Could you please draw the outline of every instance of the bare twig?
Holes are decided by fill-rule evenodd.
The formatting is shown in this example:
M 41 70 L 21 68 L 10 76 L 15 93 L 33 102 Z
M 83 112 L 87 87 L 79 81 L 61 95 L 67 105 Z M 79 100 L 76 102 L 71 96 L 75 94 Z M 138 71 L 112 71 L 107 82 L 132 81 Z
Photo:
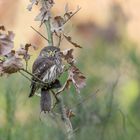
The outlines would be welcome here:
M 59 36 L 55 30 L 54 32 L 55 34 L 58 38 L 58 43 L 57 45 L 59 48 L 62 40 L 62 37 L 61 32 Z
M 31 82 L 33 81 L 30 79 L 30 78 L 20 71 L 19 72 L 20 74 L 26 78 Z
M 60 102 L 59 101 L 60 106 L 59 107 L 61 115 L 61 118 L 65 125 L 67 135 L 67 139 L 73 139 L 74 137 L 73 128 L 70 120 L 67 116 L 65 107 L 63 101 L 62 97 L 60 95 L 58 98 Z
M 28 68 L 28 62 L 29 61 L 25 60 L 26 66 L 26 71 Z
M 81 10 L 81 7 L 78 7 L 78 9 L 66 20 L 63 25 L 64 25 L 75 15 Z
M 71 109 L 73 109 L 82 104 L 86 102 L 87 101 L 89 101 L 87 100 L 94 96 L 96 96 L 99 92 L 101 90 L 97 89 L 96 91 L 83 99 L 78 103 L 74 105 L 75 106 Z
M 31 76 L 38 81 L 38 83 L 43 85 L 47 85 L 49 84 L 45 82 L 40 79 L 33 74 L 26 70 L 22 68 L 23 69 L 19 69 L 25 72 Z
M 30 27 L 42 37 L 49 42 L 49 40 L 43 35 L 33 27 L 31 25 Z
M 71 80 L 68 79 L 63 86 L 59 91 L 57 91 L 56 95 L 57 95 L 64 91 L 67 87 L 71 81 Z
M 34 81 L 27 76 L 23 73 L 20 71 L 18 71 L 19 73 L 31 82 L 42 85 L 46 84 L 45 83 L 37 82 L 39 81 Z M 43 81 L 42 80 L 42 82 L 43 82 Z
M 118 75 L 117 79 L 115 81 L 112 86 L 110 100 L 108 104 L 109 109 L 105 117 L 105 122 L 102 128 L 101 134 L 101 138 L 99 139 L 103 140 L 104 138 L 105 130 L 108 123 L 111 117 L 112 110 L 113 108 L 114 94 L 116 87 L 117 86 L 119 81 L 120 75 Z

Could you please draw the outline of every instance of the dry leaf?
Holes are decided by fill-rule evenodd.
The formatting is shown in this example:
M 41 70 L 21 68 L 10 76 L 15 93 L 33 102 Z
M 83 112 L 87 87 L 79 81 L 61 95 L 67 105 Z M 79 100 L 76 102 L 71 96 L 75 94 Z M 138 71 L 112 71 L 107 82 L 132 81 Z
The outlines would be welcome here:
M 40 9 L 40 13 L 36 16 L 35 20 L 37 21 L 41 21 L 41 26 L 43 22 L 44 24 L 44 21 L 48 20 L 50 16 L 50 11 L 43 7 Z
M 5 31 L 5 27 L 2 25 L 1 27 L 0 25 L 0 30 Z
M 75 117 L 75 113 L 70 109 L 66 109 L 66 114 L 68 118 L 70 118 Z
M 19 49 L 19 50 L 16 51 L 17 55 L 23 56 L 23 58 L 26 62 L 27 61 L 29 60 L 31 55 L 29 53 L 29 48 L 33 45 L 30 44 L 22 45 L 22 43 Z
M 69 36 L 64 35 L 64 36 L 68 42 L 70 42 L 74 47 L 83 48 L 81 46 L 74 42 L 73 42 L 71 37 Z
M 82 74 L 84 73 L 81 73 L 79 69 L 75 66 L 74 65 L 72 66 L 71 67 L 69 71 L 69 79 L 71 79 L 73 84 L 74 84 L 75 87 L 78 92 L 80 92 L 80 89 L 84 87 L 86 84 L 86 77 Z
M 72 52 L 73 54 L 73 49 L 68 49 L 66 50 L 62 52 L 61 51 L 62 57 L 63 58 L 67 61 L 67 63 L 72 64 L 74 63 L 74 58 Z
M 31 0 L 31 4 L 28 5 L 27 8 L 30 12 L 31 11 L 34 4 L 36 4 L 37 5 L 39 1 L 40 0 Z
M 6 59 L 8 60 L 4 61 L 2 66 L 3 68 L 3 72 L 9 74 L 10 74 L 14 73 L 18 71 L 22 68 L 23 68 L 23 66 L 22 59 L 16 56 L 12 56 L 12 57 Z
M 66 21 L 71 18 L 71 17 L 73 13 L 74 12 L 69 11 L 69 9 L 68 2 L 65 6 L 65 12 L 64 17 L 65 21 Z
M 26 53 L 25 46 L 21 44 L 20 47 L 16 52 L 19 56 L 20 55 L 24 56 Z
M 63 30 L 63 26 L 65 22 L 64 18 L 60 16 L 56 16 L 56 18 L 55 16 L 52 22 L 52 26 L 51 31 L 54 32 L 58 32 Z
M 8 34 L 4 34 L 0 33 L 0 55 L 5 55 L 9 53 L 10 53 L 14 46 L 14 42 L 13 41 L 14 37 L 14 33 L 12 31 L 8 31 Z
M 35 20 L 37 21 L 41 21 L 41 26 L 44 22 L 44 21 L 48 20 L 51 16 L 51 12 L 50 11 L 53 5 L 54 5 L 54 1 L 52 0 L 47 0 L 42 2 L 44 3 L 41 5 L 43 5 L 40 10 L 40 13 L 36 16 Z

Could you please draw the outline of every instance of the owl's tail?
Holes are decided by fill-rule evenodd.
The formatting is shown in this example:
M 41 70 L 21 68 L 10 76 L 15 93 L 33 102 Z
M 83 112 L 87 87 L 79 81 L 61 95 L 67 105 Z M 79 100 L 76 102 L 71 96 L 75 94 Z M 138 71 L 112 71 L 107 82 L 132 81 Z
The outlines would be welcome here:
M 45 87 L 44 87 L 42 88 L 41 89 L 41 96 L 40 100 L 41 112 L 44 111 L 45 114 L 46 112 L 47 110 L 49 112 L 51 109 L 51 96 L 49 91 L 51 91 Z

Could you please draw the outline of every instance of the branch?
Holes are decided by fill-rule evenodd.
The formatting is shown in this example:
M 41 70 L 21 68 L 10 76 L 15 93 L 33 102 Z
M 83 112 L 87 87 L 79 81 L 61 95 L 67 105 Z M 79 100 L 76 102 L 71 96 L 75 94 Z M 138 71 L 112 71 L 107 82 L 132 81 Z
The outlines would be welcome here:
M 43 35 L 33 27 L 31 25 L 30 27 L 42 37 L 49 42 L 49 40 Z
M 108 104 L 108 111 L 105 117 L 105 122 L 102 128 L 102 130 L 100 140 L 103 140 L 104 138 L 105 130 L 107 126 L 107 124 L 108 124 L 111 117 L 111 115 L 113 108 L 114 94 L 114 93 L 119 81 L 120 75 L 119 75 L 113 84 L 111 90 L 110 100 Z
M 66 20 L 63 25 L 64 25 L 75 15 L 81 10 L 81 7 L 78 7 L 78 9 Z
M 42 83 L 40 82 L 34 81 L 27 76 L 23 73 L 20 71 L 18 71 L 20 74 L 31 82 L 42 85 L 43 85 L 47 84 L 42 81 Z
M 26 78 L 31 82 L 33 81 L 30 79 L 30 78 L 20 71 L 19 72 L 20 74 Z
M 51 31 L 51 29 L 50 18 L 48 18 L 48 20 L 44 22 L 45 25 L 47 29 L 48 39 L 49 46 L 50 45 L 54 46 L 53 45 L 53 35 Z
M 59 48 L 62 40 L 62 37 L 61 32 L 59 36 L 55 30 L 54 32 L 55 34 L 58 38 L 58 43 L 57 45 Z
M 60 94 L 62 92 L 67 88 L 71 81 L 71 80 L 68 79 L 63 86 L 58 92 L 57 90 L 56 96 Z
M 74 134 L 72 125 L 70 120 L 67 116 L 65 107 L 63 101 L 62 97 L 60 96 L 58 97 L 60 104 L 59 102 L 60 106 L 59 107 L 61 115 L 61 118 L 64 123 L 67 135 L 67 139 L 69 140 L 74 138 Z
M 38 81 L 39 81 L 39 83 L 43 85 L 47 85 L 48 83 L 45 82 L 40 79 L 33 74 L 28 71 L 27 70 L 22 68 L 21 70 L 25 72 L 34 78 Z

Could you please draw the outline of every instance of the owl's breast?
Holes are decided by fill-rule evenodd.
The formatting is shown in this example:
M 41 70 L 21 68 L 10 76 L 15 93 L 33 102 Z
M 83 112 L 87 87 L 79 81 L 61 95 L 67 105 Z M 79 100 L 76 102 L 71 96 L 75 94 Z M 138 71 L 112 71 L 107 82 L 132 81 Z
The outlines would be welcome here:
M 49 83 L 53 82 L 54 81 L 62 74 L 63 70 L 63 66 L 59 64 L 60 65 L 54 65 L 49 68 L 46 72 L 43 78 L 43 81 Z

